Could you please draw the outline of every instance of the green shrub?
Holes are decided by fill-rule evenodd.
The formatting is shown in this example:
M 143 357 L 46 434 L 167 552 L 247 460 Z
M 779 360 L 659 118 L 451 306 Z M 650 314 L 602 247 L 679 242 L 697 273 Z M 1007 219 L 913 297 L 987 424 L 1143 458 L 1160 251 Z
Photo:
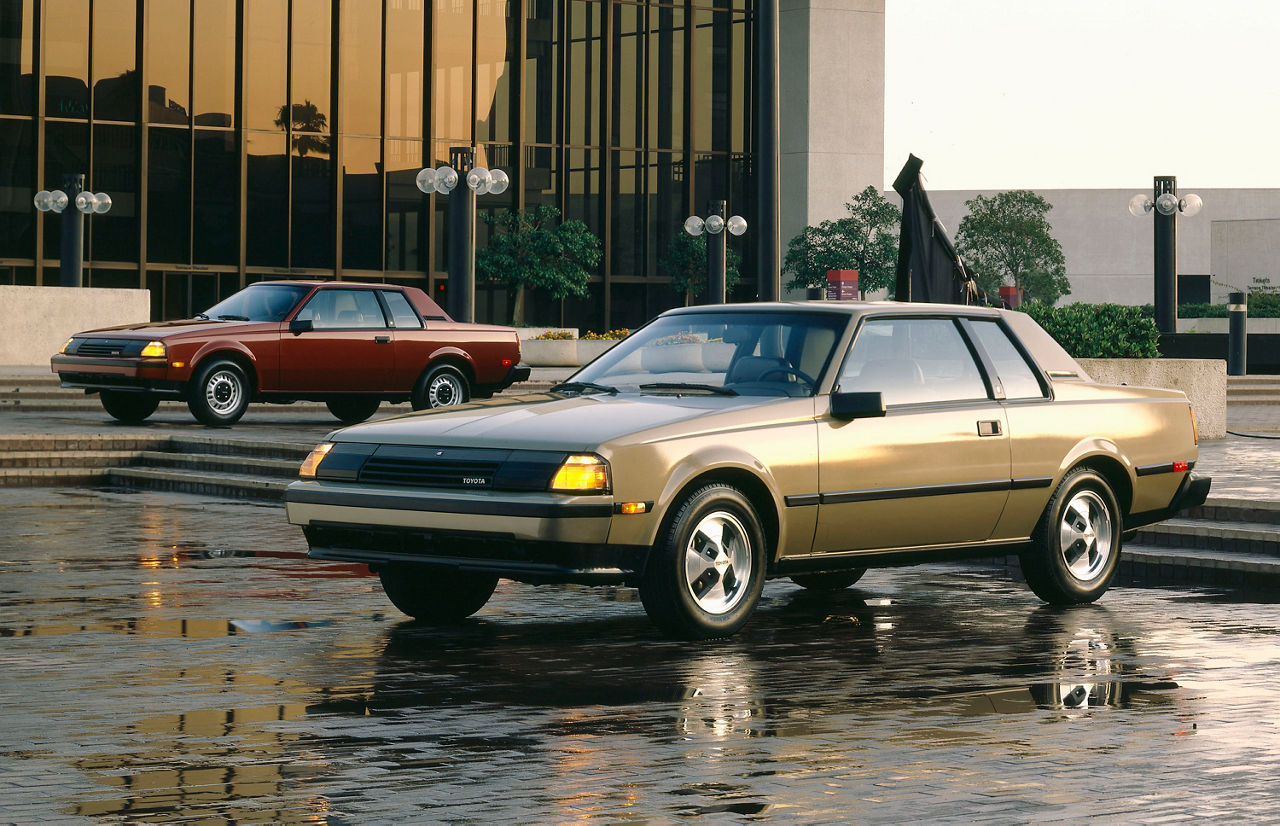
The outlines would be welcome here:
M 1056 307 L 1031 302 L 1021 307 L 1075 358 L 1153 358 L 1158 356 L 1158 330 L 1153 319 L 1143 313 L 1142 308 L 1127 305 L 1074 303 Z
M 1280 294 L 1269 292 L 1252 292 L 1247 296 L 1248 316 L 1252 318 L 1280 318 Z M 1229 318 L 1229 312 L 1227 304 L 1208 304 L 1191 303 L 1178 305 L 1178 318 Z

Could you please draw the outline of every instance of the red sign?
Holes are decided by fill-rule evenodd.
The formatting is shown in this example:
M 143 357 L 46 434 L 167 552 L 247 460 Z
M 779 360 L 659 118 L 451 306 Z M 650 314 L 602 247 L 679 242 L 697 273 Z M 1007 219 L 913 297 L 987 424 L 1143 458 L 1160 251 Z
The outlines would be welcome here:
M 859 300 L 859 270 L 828 270 L 827 275 L 827 285 L 826 300 Z

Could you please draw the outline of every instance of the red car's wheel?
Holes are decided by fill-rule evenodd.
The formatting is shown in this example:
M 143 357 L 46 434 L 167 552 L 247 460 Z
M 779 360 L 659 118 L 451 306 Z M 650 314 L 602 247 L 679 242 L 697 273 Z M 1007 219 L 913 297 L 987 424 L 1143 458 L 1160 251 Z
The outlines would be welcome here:
M 202 365 L 188 389 L 188 406 L 195 419 L 209 426 L 229 426 L 239 420 L 247 409 L 252 391 L 248 380 L 242 368 L 232 361 L 221 360 Z
M 466 403 L 470 397 L 468 382 L 458 370 L 448 365 L 438 365 L 425 372 L 416 385 L 412 397 L 412 405 L 415 410 L 453 406 Z

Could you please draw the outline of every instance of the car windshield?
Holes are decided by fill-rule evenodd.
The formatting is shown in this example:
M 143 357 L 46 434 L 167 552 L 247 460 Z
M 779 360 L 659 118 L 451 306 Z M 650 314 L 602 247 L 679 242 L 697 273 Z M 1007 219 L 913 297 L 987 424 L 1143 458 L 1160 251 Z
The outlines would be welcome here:
M 830 313 L 790 311 L 731 312 L 712 311 L 660 317 L 624 340 L 575 375 L 557 392 L 576 393 L 602 392 L 592 387 L 659 395 L 810 396 L 832 358 L 833 350 L 847 322 L 847 316 Z
M 198 317 L 219 320 L 262 321 L 276 322 L 283 321 L 296 304 L 311 291 L 309 287 L 298 285 L 272 284 L 257 284 L 240 291 L 202 313 Z

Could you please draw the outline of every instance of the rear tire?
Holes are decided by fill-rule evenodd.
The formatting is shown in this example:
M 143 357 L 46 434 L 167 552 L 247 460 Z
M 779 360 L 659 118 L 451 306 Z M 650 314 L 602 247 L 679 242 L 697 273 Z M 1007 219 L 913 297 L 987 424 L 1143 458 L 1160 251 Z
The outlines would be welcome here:
M 239 420 L 247 409 L 252 391 L 244 370 L 234 362 L 227 360 L 217 360 L 199 368 L 188 390 L 188 406 L 195 419 L 208 426 L 230 426 Z
M 690 639 L 703 639 L 730 636 L 745 624 L 759 601 L 765 577 L 766 545 L 761 524 L 754 508 L 742 491 L 718 482 L 696 490 L 675 507 L 674 516 L 651 553 L 640 587 L 640 597 L 651 620 L 668 635 Z
M 381 400 L 375 397 L 353 396 L 334 397 L 327 401 L 326 405 L 331 414 L 341 422 L 346 425 L 356 424 L 367 420 L 376 412 L 380 405 Z
M 469 401 L 470 392 L 467 380 L 458 370 L 448 365 L 438 365 L 426 371 L 415 385 L 411 400 L 413 410 L 419 410 L 460 405 Z
M 437 623 L 454 623 L 469 617 L 485 605 L 495 590 L 498 579 L 496 575 L 417 565 L 390 565 L 379 569 L 378 574 L 385 593 L 397 609 L 419 621 Z
M 1108 588 L 1117 570 L 1121 549 L 1122 525 L 1119 507 L 1109 485 L 1099 473 L 1086 466 L 1069 472 L 1052 496 L 1032 535 L 1032 547 L 1020 555 L 1021 567 L 1028 585 L 1039 598 L 1052 605 L 1071 605 L 1096 601 Z
M 100 400 L 105 411 L 116 420 L 128 424 L 137 424 L 148 418 L 158 408 L 159 400 L 154 394 L 118 391 L 104 390 L 99 393 Z
M 855 568 L 844 571 L 840 571 L 809 574 L 797 574 L 789 577 L 795 584 L 812 591 L 835 591 L 847 588 L 859 581 L 866 572 L 866 568 Z

